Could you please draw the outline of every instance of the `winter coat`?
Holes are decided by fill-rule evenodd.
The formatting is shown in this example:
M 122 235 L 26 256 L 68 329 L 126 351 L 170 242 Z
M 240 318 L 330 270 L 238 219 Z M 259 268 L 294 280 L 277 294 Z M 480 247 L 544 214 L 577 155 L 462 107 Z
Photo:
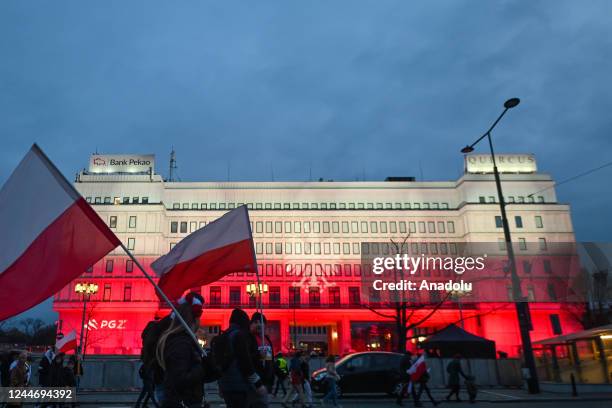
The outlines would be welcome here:
M 164 350 L 164 362 L 166 367 L 163 381 L 164 395 L 163 407 L 180 407 L 182 402 L 186 405 L 200 404 L 203 398 L 204 376 L 201 353 L 191 337 L 187 332 L 182 331 L 172 334 L 167 338 Z
M 460 359 L 454 359 L 448 363 L 447 368 L 447 373 L 449 374 L 448 379 L 448 387 L 460 386 L 460 377 L 467 378 L 462 370 Z
M 255 342 L 255 348 L 253 348 L 253 341 L 250 334 L 240 329 L 236 324 L 231 324 L 227 331 L 231 349 L 231 361 L 222 373 L 218 381 L 219 387 L 222 392 L 246 392 L 257 388 L 264 384 L 256 369 L 256 364 L 258 364 L 258 353 Z

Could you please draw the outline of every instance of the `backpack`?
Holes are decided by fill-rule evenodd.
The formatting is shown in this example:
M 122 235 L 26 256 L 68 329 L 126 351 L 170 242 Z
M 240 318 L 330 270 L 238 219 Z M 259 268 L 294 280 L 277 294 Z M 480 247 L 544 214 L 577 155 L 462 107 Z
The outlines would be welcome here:
M 164 372 L 157 360 L 156 353 L 157 346 L 159 339 L 164 331 L 170 326 L 171 322 L 170 316 L 167 316 L 158 321 L 150 321 L 146 326 L 141 335 L 142 341 L 141 360 L 143 363 L 143 370 L 149 373 L 156 384 L 160 384 L 163 380 Z
M 224 373 L 230 366 L 234 359 L 233 347 L 232 343 L 235 336 L 238 332 L 238 329 L 229 329 L 214 337 L 211 342 L 211 356 L 212 364 L 219 373 Z

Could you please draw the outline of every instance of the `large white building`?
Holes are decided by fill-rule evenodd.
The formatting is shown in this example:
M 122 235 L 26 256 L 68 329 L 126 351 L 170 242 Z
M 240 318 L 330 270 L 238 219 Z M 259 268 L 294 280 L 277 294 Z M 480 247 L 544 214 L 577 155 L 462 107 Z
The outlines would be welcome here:
M 394 338 L 392 322 L 363 307 L 359 294 L 361 242 L 400 240 L 408 236 L 411 242 L 425 243 L 436 250 L 449 242 L 496 242 L 503 239 L 496 191 L 489 156 L 475 155 L 465 157 L 465 173 L 456 181 L 415 181 L 409 178 L 390 178 L 386 181 L 324 182 L 167 182 L 154 171 L 154 157 L 93 155 L 88 170 L 80 172 L 74 185 L 124 243 L 146 266 L 190 233 L 216 219 L 229 210 L 243 204 L 248 205 L 262 278 L 269 288 L 265 301 L 269 326 L 277 348 L 285 350 L 297 345 L 339 353 L 349 350 L 390 348 Z M 85 281 L 98 283 L 100 290 L 92 299 L 88 313 L 88 353 L 138 353 L 140 346 L 140 330 L 161 308 L 153 290 L 121 250 L 116 249 L 55 296 L 54 308 L 59 312 L 63 331 L 73 327 L 80 330 L 82 304 L 80 295 L 74 294 L 74 284 Z M 569 205 L 557 202 L 551 175 L 538 172 L 533 155 L 500 155 L 499 164 L 513 240 L 521 243 L 574 242 Z M 246 292 L 246 284 L 254 282 L 254 276 L 238 273 L 200 289 L 207 303 L 202 325 L 210 336 L 226 325 L 232 307 L 253 308 L 253 301 Z M 514 308 L 483 314 L 489 305 L 465 304 L 463 312 L 466 329 L 497 341 L 497 349 L 516 356 L 520 342 Z M 553 303 L 536 304 L 532 305 L 534 327 L 532 338 L 537 339 L 576 329 L 577 322 L 566 316 L 561 305 Z M 457 320 L 457 307 L 443 307 L 418 329 L 421 334 Z M 415 318 L 427 311 L 415 312 Z

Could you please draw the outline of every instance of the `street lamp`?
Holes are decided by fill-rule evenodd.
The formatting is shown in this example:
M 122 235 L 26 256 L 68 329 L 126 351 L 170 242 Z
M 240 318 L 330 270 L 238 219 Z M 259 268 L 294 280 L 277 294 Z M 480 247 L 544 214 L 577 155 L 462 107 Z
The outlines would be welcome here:
M 86 308 L 87 301 L 89 300 L 90 295 L 94 294 L 98 292 L 98 285 L 94 283 L 77 283 L 74 289 L 75 293 L 83 295 L 83 305 L 82 320 L 80 336 L 79 344 L 78 348 L 80 353 L 84 355 L 84 351 L 82 347 L 83 343 L 84 328 L 85 324 Z
M 510 267 L 513 296 L 515 302 L 520 331 L 522 346 L 526 367 L 529 372 L 529 377 L 527 380 L 528 389 L 530 393 L 539 393 L 539 386 L 530 335 L 531 325 L 531 321 L 529 307 L 522 294 L 516 267 L 516 262 L 512 244 L 510 231 L 506 213 L 505 204 L 500 178 L 496 162 L 492 140 L 491 136 L 491 132 L 508 110 L 517 106 L 520 102 L 520 98 L 510 98 L 504 104 L 504 109 L 500 115 L 486 132 L 473 143 L 464 147 L 461 152 L 465 154 L 470 153 L 474 150 L 474 146 L 486 137 L 488 140 L 493 166 L 495 180 L 502 220 L 502 223 Z
M 256 297 L 259 293 L 263 294 L 268 293 L 268 285 L 266 284 L 259 283 L 259 285 L 255 283 L 250 283 L 246 285 L 246 291 L 249 296 L 253 298 Z

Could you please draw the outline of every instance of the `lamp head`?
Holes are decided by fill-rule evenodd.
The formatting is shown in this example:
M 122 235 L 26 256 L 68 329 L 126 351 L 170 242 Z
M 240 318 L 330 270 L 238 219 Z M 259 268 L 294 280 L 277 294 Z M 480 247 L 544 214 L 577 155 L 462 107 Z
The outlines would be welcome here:
M 470 153 L 474 151 L 474 148 L 471 146 L 465 146 L 465 147 L 461 149 L 461 153 L 467 154 Z
M 515 107 L 520 104 L 520 99 L 518 98 L 510 98 L 512 99 L 508 99 L 504 104 L 504 106 L 506 109 L 510 109 Z

